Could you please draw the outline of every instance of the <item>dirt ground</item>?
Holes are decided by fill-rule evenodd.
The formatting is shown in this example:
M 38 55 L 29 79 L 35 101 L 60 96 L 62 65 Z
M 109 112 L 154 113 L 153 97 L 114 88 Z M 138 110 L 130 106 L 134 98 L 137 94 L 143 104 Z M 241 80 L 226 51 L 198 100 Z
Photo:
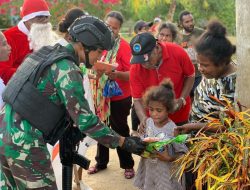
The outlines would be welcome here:
M 83 182 L 93 189 L 94 190 L 134 190 L 138 189 L 133 186 L 133 178 L 131 179 L 126 179 L 124 176 L 124 170 L 119 167 L 119 162 L 117 154 L 115 150 L 110 150 L 110 161 L 107 169 L 99 172 L 93 175 L 88 175 L 86 170 L 83 170 L 83 174 L 82 178 Z M 96 163 L 94 158 L 96 153 L 96 145 L 90 147 L 87 152 L 86 157 L 91 160 L 91 162 L 90 166 L 94 165 Z M 136 170 L 140 157 L 135 155 L 133 157 L 135 161 L 135 165 L 134 169 Z
M 94 190 L 134 190 L 138 189 L 133 186 L 133 178 L 131 179 L 126 179 L 124 176 L 124 170 L 119 167 L 119 161 L 118 156 L 116 152 L 116 150 L 110 149 L 110 160 L 108 166 L 108 168 L 95 174 L 89 175 L 86 170 L 83 170 L 82 177 L 82 181 Z M 95 159 L 96 151 L 96 145 L 92 145 L 94 146 L 89 147 L 86 153 L 86 157 L 91 160 L 90 166 L 94 165 L 96 163 Z M 133 156 L 135 163 L 134 169 L 136 171 L 139 161 L 140 157 L 136 155 L 133 155 Z M 130 125 L 131 123 L 130 116 L 128 119 L 128 124 Z

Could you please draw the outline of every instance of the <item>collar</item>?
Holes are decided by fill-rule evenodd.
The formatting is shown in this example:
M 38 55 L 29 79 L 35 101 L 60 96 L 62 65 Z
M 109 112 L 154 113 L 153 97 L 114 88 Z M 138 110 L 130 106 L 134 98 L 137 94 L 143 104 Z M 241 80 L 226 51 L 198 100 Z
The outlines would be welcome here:
M 19 20 L 18 26 L 17 24 L 18 29 L 22 32 L 27 36 L 29 35 L 29 31 L 25 25 L 22 19 L 20 22 Z

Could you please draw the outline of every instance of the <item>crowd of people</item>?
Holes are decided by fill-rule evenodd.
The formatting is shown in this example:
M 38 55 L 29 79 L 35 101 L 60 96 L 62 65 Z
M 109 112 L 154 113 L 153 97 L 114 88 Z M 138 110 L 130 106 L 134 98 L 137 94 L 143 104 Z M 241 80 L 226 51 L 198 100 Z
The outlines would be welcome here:
M 233 102 L 235 94 L 236 66 L 232 61 L 232 56 L 237 48 L 226 38 L 226 28 L 218 21 L 210 21 L 205 30 L 195 27 L 194 19 L 190 11 L 181 11 L 179 18 L 180 30 L 174 23 L 166 22 L 157 17 L 151 22 L 140 20 L 135 23 L 134 28 L 135 35 L 129 43 L 119 34 L 125 19 L 119 11 L 110 11 L 103 20 L 91 15 L 78 8 L 70 9 L 58 25 L 58 31 L 52 31 L 49 8 L 45 0 L 24 0 L 21 12 L 21 21 L 15 26 L 0 34 L 0 86 L 2 97 L 0 119 L 0 187 L 4 189 L 57 189 L 55 177 L 46 143 L 52 144 L 61 137 L 59 131 L 65 127 L 62 121 L 70 120 L 71 127 L 75 127 L 82 133 L 98 141 L 96 156 L 96 164 L 89 168 L 88 174 L 92 175 L 107 168 L 109 160 L 109 148 L 116 148 L 120 164 L 120 168 L 124 169 L 124 177 L 129 180 L 135 176 L 134 185 L 140 189 L 147 190 L 176 190 L 193 189 L 195 177 L 192 173 L 188 173 L 179 181 L 171 175 L 174 160 L 189 150 L 185 144 L 169 144 L 160 152 L 156 152 L 149 158 L 142 157 L 135 173 L 133 154 L 141 155 L 145 150 L 147 143 L 143 138 L 156 137 L 161 140 L 170 139 L 179 134 L 195 132 L 203 128 L 212 132 L 219 130 L 207 127 L 207 121 L 203 119 L 207 114 L 216 113 L 212 116 L 219 119 L 219 112 L 223 107 L 212 99 L 211 95 L 222 101 L 224 96 Z M 84 95 L 83 81 L 86 76 L 90 81 L 95 113 L 91 111 L 90 106 Z M 120 90 L 122 94 L 109 96 L 103 95 L 106 88 L 113 90 Z M 94 67 L 97 62 L 105 65 L 107 69 L 98 69 Z M 127 120 L 131 111 L 132 132 Z

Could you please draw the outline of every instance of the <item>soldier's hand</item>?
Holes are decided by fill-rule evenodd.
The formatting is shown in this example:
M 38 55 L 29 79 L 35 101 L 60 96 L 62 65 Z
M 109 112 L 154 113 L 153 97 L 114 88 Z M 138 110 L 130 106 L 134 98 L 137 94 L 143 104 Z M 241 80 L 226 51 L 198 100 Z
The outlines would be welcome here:
M 136 155 L 141 155 L 145 149 L 147 143 L 142 141 L 139 137 L 133 136 L 131 137 L 125 137 L 124 143 L 123 144 L 121 148 L 131 153 L 138 154 Z

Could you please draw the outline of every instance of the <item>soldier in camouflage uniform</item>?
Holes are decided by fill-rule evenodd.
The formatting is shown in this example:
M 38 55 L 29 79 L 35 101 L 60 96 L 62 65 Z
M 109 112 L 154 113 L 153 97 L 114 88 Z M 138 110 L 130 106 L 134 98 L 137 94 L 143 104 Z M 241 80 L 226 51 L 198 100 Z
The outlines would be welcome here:
M 0 130 L 0 189 L 5 190 L 9 189 L 14 190 L 37 189 L 46 189 L 57 190 L 54 173 L 52 169 L 50 158 L 42 132 L 30 124 L 30 122 L 16 113 L 11 105 L 7 103 L 2 110 L 0 117 L 1 121 Z M 43 71 L 36 88 L 51 101 L 57 105 L 63 105 L 67 111 L 74 123 L 81 131 L 109 148 L 115 148 L 119 146 L 132 153 L 140 154 L 144 150 L 145 145 L 139 138 L 131 137 L 122 137 L 100 122 L 99 118 L 90 111 L 87 101 L 84 97 L 84 90 L 82 84 L 82 76 L 78 64 L 66 59 L 63 59 L 56 62 Z M 79 57 L 79 61 L 85 63 L 89 68 L 100 57 L 104 49 L 109 50 L 112 46 L 112 34 L 110 29 L 102 21 L 95 17 L 87 16 L 78 18 L 71 26 L 69 32 L 72 38 L 72 42 L 66 46 L 67 50 L 73 55 Z M 22 71 L 23 67 L 31 62 L 29 56 L 23 63 L 15 75 Z

